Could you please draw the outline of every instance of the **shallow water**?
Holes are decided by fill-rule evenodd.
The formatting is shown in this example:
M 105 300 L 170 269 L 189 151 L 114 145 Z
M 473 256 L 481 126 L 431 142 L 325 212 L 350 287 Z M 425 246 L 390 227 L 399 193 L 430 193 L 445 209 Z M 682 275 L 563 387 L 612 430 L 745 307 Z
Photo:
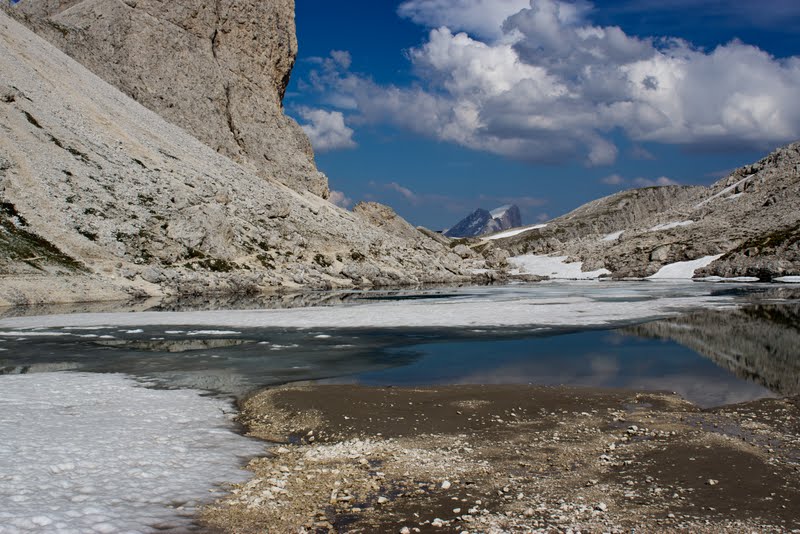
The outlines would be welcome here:
M 276 309 L 152 312 L 78 314 L 0 319 L 0 373 L 9 374 L 71 370 L 87 372 L 120 373 L 155 381 L 163 387 L 200 389 L 241 397 L 264 386 L 315 379 L 369 384 L 528 383 L 546 385 L 572 385 L 674 391 L 704 407 L 779 395 L 798 394 L 799 321 L 794 302 L 773 285 L 727 286 L 716 284 L 611 284 L 592 282 L 419 291 L 345 293 L 346 299 L 320 295 L 322 306 Z M 760 308 L 757 318 L 742 311 Z

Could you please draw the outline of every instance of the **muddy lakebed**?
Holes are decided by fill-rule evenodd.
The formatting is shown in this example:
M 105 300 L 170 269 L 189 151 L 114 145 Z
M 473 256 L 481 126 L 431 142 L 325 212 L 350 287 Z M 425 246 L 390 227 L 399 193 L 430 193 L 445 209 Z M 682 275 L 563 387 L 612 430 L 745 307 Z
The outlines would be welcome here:
M 237 532 L 541 532 L 686 531 L 790 531 L 800 529 L 800 426 L 796 399 L 800 391 L 800 304 L 793 286 L 755 284 L 574 282 L 495 287 L 303 294 L 233 302 L 146 303 L 120 310 L 109 304 L 79 308 L 9 310 L 0 325 L 0 532 L 232 531 Z

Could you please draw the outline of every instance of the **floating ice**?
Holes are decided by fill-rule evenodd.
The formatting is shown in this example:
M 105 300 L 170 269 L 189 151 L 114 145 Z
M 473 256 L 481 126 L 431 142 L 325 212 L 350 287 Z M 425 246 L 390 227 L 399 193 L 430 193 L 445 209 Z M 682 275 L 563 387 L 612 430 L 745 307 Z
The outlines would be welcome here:
M 223 330 L 197 330 L 195 331 L 191 331 L 187 333 L 188 336 L 219 335 L 238 335 L 242 333 L 237 331 Z
M 747 283 L 754 282 L 758 282 L 761 280 L 757 277 L 748 277 L 744 276 L 740 277 L 729 277 L 711 276 L 699 278 L 697 279 L 708 282 L 728 283 L 741 282 Z
M 243 481 L 248 476 L 240 467 L 242 459 L 262 453 L 264 445 L 234 433 L 229 414 L 233 410 L 229 402 L 202 396 L 196 390 L 150 390 L 121 375 L 69 373 L 49 373 L 43 374 L 0 376 L 0 533 L 47 532 L 154 532 L 158 529 L 188 530 L 197 505 L 220 495 L 219 483 Z

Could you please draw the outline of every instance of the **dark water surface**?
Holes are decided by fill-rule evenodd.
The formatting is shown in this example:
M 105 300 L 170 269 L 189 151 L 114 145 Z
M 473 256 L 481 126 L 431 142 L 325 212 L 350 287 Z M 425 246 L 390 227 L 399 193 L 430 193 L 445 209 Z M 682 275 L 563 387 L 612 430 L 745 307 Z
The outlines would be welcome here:
M 155 381 L 163 387 L 192 387 L 240 397 L 264 386 L 309 380 L 376 385 L 419 385 L 467 383 L 565 385 L 674 391 L 702 406 L 714 406 L 766 397 L 800 394 L 800 305 L 797 301 L 755 298 L 739 309 L 697 310 L 669 319 L 649 322 L 633 321 L 620 328 L 471 328 L 297 329 L 170 326 L 4 329 L 0 334 L 0 374 L 70 371 L 123 373 Z M 361 297 L 371 299 L 426 298 L 419 295 L 387 295 Z M 428 298 L 455 298 L 444 291 Z M 620 306 L 642 297 L 620 298 Z M 741 294 L 760 296 L 761 289 Z

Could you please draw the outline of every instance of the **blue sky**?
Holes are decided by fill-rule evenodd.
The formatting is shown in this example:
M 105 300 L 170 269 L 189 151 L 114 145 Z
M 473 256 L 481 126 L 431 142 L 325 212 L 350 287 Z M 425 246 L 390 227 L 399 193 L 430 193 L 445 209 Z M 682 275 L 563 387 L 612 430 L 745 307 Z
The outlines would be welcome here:
M 338 200 L 348 205 L 365 199 L 388 203 L 411 222 L 437 229 L 447 227 L 479 206 L 489 209 L 511 201 L 520 205 L 526 224 L 559 215 L 585 202 L 630 187 L 670 183 L 709 184 L 734 168 L 758 159 L 775 147 L 800 137 L 800 1 L 676 0 L 567 1 L 549 0 L 431 0 L 322 2 L 318 0 L 296 0 L 299 56 L 284 103 L 288 112 L 304 126 L 316 148 L 318 165 L 327 175 Z

